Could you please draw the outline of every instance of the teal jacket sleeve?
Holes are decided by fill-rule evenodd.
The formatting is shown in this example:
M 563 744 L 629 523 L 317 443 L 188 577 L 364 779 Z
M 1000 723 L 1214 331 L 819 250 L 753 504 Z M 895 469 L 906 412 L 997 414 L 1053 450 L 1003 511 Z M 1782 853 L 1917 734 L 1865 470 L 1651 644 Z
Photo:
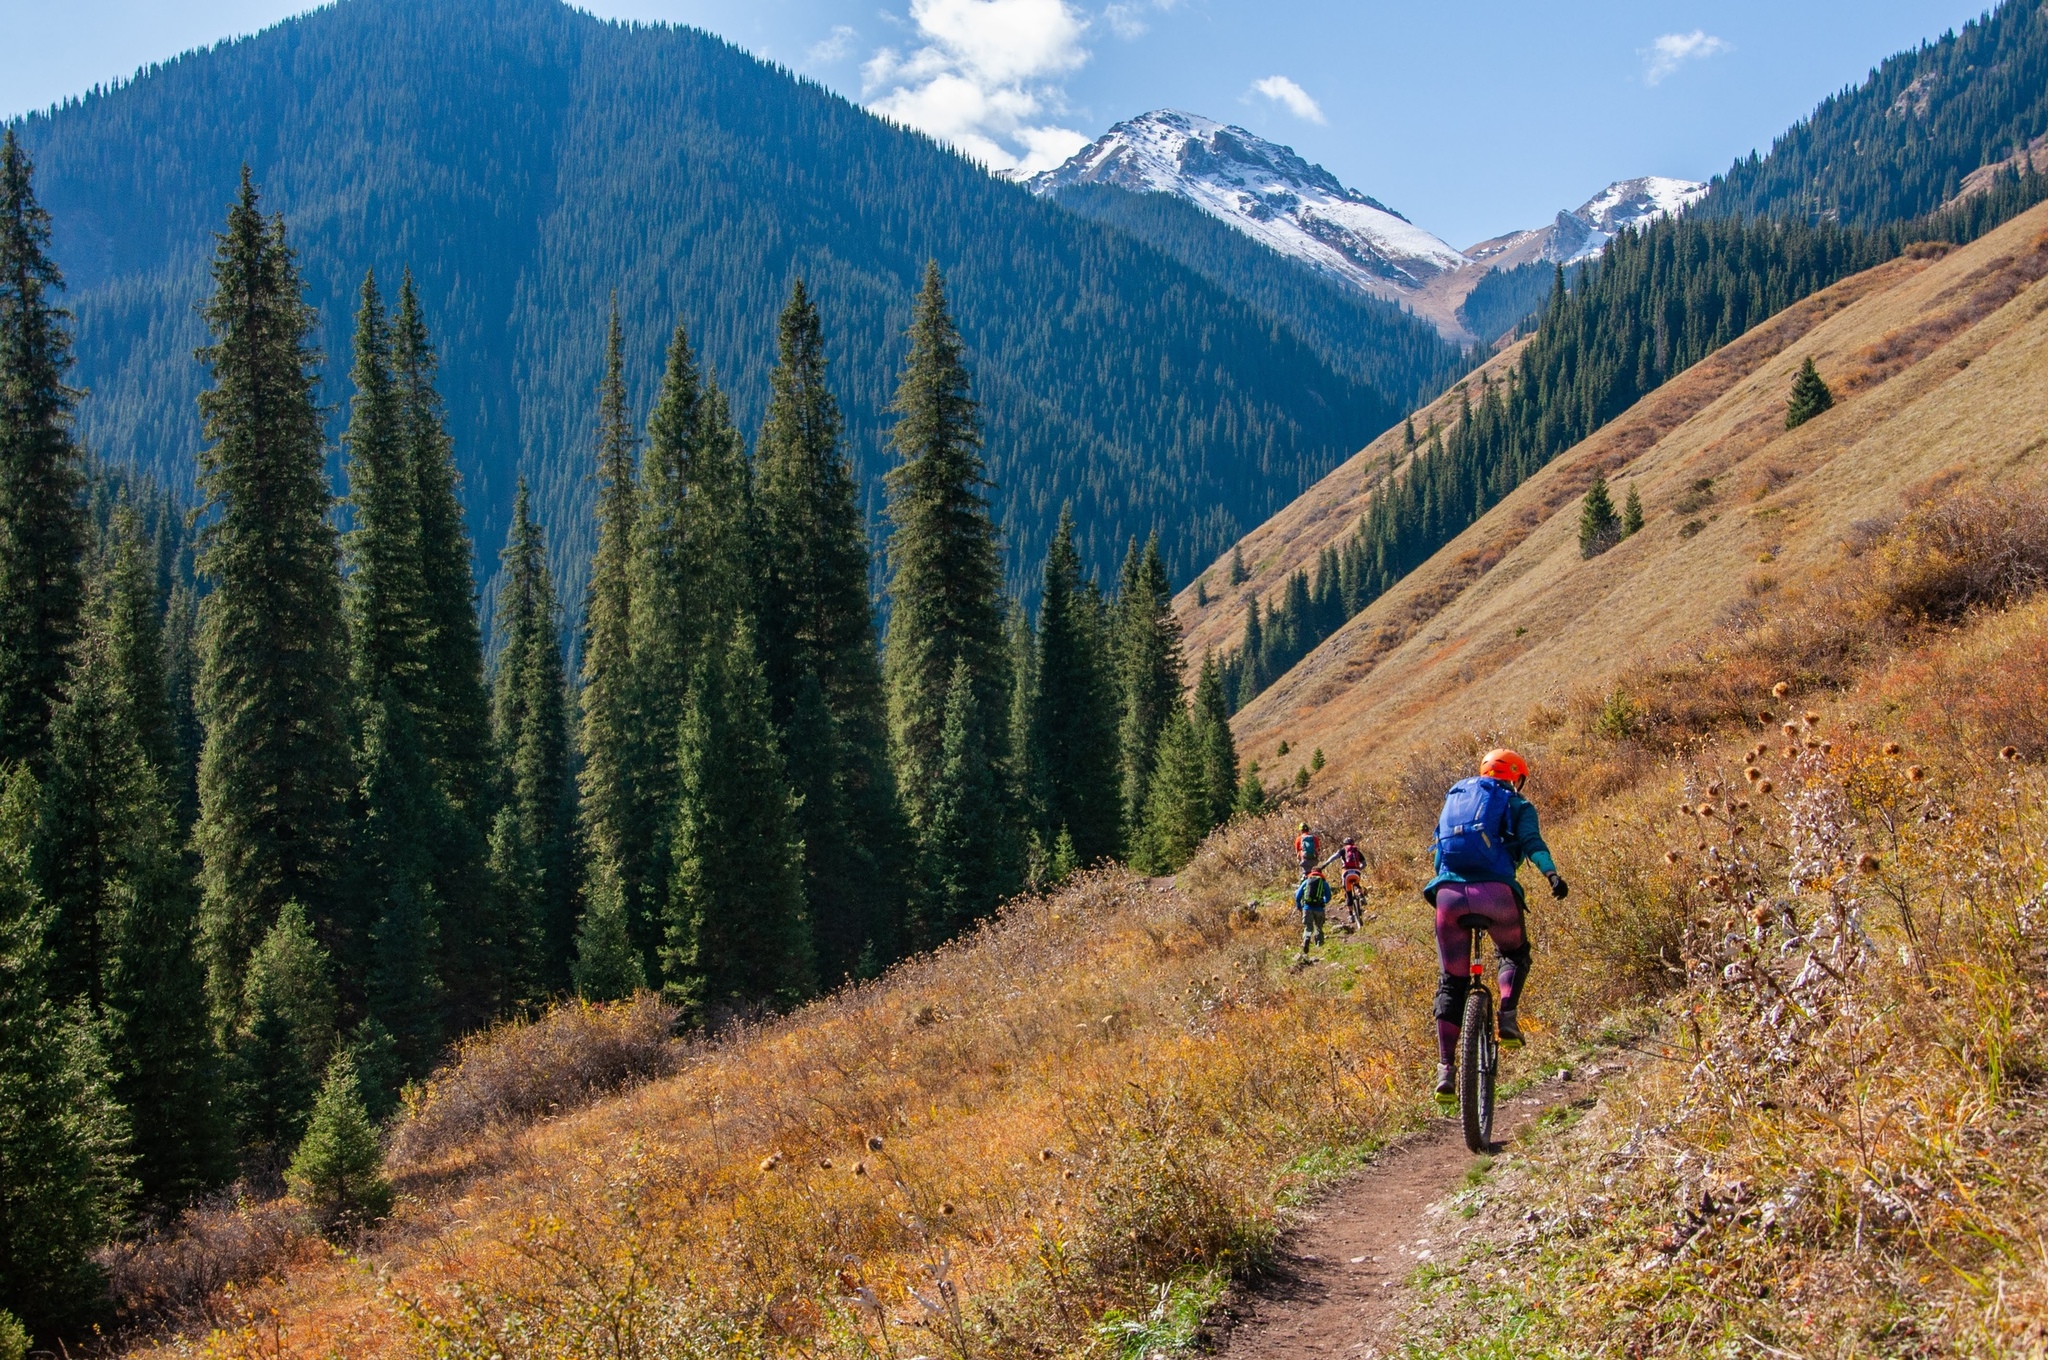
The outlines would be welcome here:
M 1511 806 L 1514 839 L 1513 850 L 1518 861 L 1526 859 L 1545 875 L 1556 873 L 1555 864 L 1548 847 L 1542 837 L 1538 812 L 1533 803 L 1517 794 Z

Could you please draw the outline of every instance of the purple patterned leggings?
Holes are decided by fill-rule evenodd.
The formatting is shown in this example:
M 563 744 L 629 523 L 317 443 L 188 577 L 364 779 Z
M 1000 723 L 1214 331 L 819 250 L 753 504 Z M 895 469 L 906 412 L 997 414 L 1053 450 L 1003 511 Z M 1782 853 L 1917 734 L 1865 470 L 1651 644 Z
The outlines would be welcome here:
M 1498 975 L 1501 1009 L 1514 1009 L 1530 968 L 1531 953 L 1520 905 L 1511 886 L 1497 883 L 1445 884 L 1438 887 L 1436 899 L 1436 934 L 1442 972 L 1434 1007 L 1441 1063 L 1454 1063 L 1465 1002 L 1470 988 L 1469 965 L 1472 932 L 1460 923 L 1460 918 L 1477 915 L 1489 921 L 1485 929 L 1501 956 Z

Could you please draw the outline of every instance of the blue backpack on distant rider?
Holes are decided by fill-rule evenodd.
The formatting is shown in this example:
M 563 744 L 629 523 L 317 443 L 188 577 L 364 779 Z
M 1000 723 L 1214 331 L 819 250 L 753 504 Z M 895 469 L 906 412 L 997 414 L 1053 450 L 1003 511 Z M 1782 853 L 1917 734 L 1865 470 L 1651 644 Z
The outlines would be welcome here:
M 1447 793 L 1435 839 L 1442 869 L 1465 879 L 1493 879 L 1512 883 L 1516 867 L 1510 847 L 1509 809 L 1514 790 L 1506 783 L 1492 778 L 1475 777 L 1461 780 Z

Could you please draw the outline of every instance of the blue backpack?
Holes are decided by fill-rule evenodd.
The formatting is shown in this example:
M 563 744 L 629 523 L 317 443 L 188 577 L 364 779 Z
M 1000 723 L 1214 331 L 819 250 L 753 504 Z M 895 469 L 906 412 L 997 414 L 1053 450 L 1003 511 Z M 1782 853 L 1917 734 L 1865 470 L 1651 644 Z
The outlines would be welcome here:
M 1508 784 L 1491 778 L 1473 777 L 1457 782 L 1448 793 L 1440 817 L 1435 841 L 1442 869 L 1461 877 L 1512 881 L 1516 864 L 1509 848 L 1509 805 L 1514 792 Z

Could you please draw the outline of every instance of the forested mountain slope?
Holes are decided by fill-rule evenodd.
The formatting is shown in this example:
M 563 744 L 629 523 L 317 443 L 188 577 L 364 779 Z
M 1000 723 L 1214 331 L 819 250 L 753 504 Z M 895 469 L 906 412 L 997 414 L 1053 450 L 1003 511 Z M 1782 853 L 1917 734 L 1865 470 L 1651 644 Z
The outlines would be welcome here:
M 934 256 L 946 270 L 983 399 L 990 461 L 1013 571 L 1030 576 L 1063 501 L 1074 500 L 1083 559 L 1108 575 L 1129 536 L 1160 528 L 1177 575 L 1214 553 L 1396 418 L 1418 381 L 1339 376 L 1294 332 L 1127 235 L 1077 219 L 934 144 L 694 30 L 606 24 L 551 0 L 345 0 L 254 37 L 181 57 L 120 86 L 23 121 L 76 311 L 82 432 L 95 450 L 184 485 L 198 440 L 197 300 L 214 231 L 245 161 L 292 231 L 330 358 L 323 398 L 338 407 L 352 298 L 368 266 L 392 280 L 410 265 L 444 357 L 444 385 L 476 542 L 487 556 L 501 541 L 517 472 L 529 476 L 572 603 L 587 559 L 595 396 L 608 296 L 616 289 L 623 314 L 631 406 L 644 419 L 669 329 L 682 320 L 751 432 L 765 407 L 775 315 L 798 274 L 819 302 L 853 453 L 875 508 L 886 413 L 918 271 Z
M 1953 198 L 1977 168 L 2009 158 L 2048 131 L 2048 9 L 2030 0 L 2005 0 L 1986 15 L 1930 43 L 1887 59 L 1862 82 L 1831 97 L 1775 141 L 1768 156 L 1750 155 L 1717 179 L 1695 213 L 1705 216 L 1790 216 L 1870 227 L 1927 213 Z
M 1854 276 L 1787 309 L 1679 377 L 1536 474 L 1254 700 L 1233 722 L 1244 753 L 1270 762 L 1278 742 L 1322 750 L 1339 771 L 1448 734 L 1496 729 L 1619 674 L 1627 664 L 1677 644 L 1725 613 L 1808 576 L 1898 507 L 1911 489 L 1976 475 L 1992 482 L 2039 467 L 2048 436 L 2048 236 L 2048 207 L 2036 207 L 1965 249 L 1926 248 Z M 1617 503 L 1634 487 L 1647 513 L 1643 530 L 1590 561 L 1580 557 L 1578 503 L 1597 471 L 1607 478 Z M 1793 375 L 1810 355 L 1836 395 L 1835 408 L 1788 432 L 1784 415 Z M 1183 613 L 1198 647 L 1223 625 L 1195 610 Z

